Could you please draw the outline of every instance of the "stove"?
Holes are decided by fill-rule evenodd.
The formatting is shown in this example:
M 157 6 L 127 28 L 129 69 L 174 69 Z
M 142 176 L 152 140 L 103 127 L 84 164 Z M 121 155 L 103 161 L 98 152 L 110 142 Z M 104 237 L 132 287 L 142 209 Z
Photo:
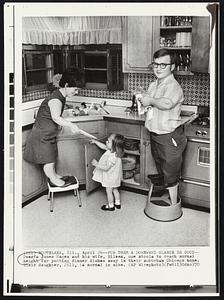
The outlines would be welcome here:
M 190 123 L 193 125 L 199 125 L 203 127 L 210 127 L 210 118 L 209 116 L 199 115 L 195 120 Z
M 197 118 L 190 123 L 190 124 L 185 127 L 185 133 L 187 137 L 196 137 L 204 139 L 209 139 L 210 137 L 210 117 L 206 115 L 201 115 L 199 114 Z
M 197 118 L 188 125 L 185 125 L 185 133 L 187 137 L 188 141 L 186 149 L 184 153 L 182 170 L 181 175 L 181 197 L 184 202 L 209 209 L 210 205 L 210 119 L 208 115 L 201 115 L 199 114 Z

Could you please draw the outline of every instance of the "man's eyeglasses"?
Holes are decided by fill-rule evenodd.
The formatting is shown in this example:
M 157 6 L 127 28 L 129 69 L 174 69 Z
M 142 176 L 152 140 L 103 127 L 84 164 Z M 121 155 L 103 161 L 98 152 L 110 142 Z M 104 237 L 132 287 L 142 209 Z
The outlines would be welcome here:
M 156 68 L 160 67 L 161 69 L 165 69 L 168 65 L 172 65 L 174 63 L 162 63 L 160 64 L 158 63 L 153 62 L 148 66 L 152 68 Z

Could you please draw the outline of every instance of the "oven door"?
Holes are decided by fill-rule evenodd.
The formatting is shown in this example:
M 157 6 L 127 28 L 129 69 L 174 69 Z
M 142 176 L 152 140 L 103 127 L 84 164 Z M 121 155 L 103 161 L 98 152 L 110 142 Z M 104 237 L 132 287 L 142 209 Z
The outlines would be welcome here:
M 210 144 L 209 140 L 203 139 L 192 138 L 188 138 L 188 143 L 184 154 L 183 161 L 183 165 L 181 174 L 180 191 L 181 198 L 184 203 L 206 208 L 210 208 Z
M 184 179 L 190 179 L 208 182 L 210 181 L 210 141 L 205 139 L 189 138 L 188 137 L 188 141 L 186 149 L 183 158 L 183 164 L 182 168 L 181 177 Z
M 188 204 L 200 207 L 208 208 L 209 210 L 210 206 L 210 184 L 208 183 L 196 181 L 192 180 L 182 179 L 180 183 L 180 193 L 182 202 Z

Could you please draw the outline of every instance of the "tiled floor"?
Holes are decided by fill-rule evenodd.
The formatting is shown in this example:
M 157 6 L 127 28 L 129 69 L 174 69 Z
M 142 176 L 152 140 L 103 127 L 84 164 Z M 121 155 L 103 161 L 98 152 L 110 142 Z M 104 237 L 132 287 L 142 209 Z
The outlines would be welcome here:
M 142 195 L 126 191 L 121 191 L 122 205 L 122 209 L 109 212 L 100 210 L 101 205 L 105 203 L 106 197 L 104 189 L 95 192 L 86 197 L 86 191 L 81 191 L 82 207 L 78 207 L 77 199 L 73 196 L 72 192 L 60 193 L 55 194 L 54 212 L 49 212 L 49 203 L 46 195 L 29 204 L 22 209 L 23 231 L 23 242 L 25 246 L 57 247 L 76 247 L 127 246 L 147 247 L 154 246 L 205 246 L 209 245 L 209 226 L 210 214 L 208 213 L 187 208 L 183 208 L 183 216 L 178 220 L 171 222 L 158 222 L 147 217 L 144 213 L 147 197 Z

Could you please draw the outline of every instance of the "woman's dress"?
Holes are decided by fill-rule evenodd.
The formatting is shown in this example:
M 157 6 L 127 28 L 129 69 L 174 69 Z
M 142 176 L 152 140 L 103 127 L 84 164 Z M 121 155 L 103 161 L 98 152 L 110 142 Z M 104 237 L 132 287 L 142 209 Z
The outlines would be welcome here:
M 49 163 L 56 162 L 57 156 L 57 148 L 56 137 L 59 130 L 59 125 L 54 122 L 51 116 L 50 108 L 47 103 L 52 99 L 56 99 L 60 100 L 62 104 L 61 115 L 62 115 L 64 108 L 65 102 L 66 100 L 59 90 L 56 90 L 44 100 L 39 108 L 37 116 L 31 132 L 27 139 L 24 153 L 23 158 L 27 161 L 38 164 L 45 164 Z

